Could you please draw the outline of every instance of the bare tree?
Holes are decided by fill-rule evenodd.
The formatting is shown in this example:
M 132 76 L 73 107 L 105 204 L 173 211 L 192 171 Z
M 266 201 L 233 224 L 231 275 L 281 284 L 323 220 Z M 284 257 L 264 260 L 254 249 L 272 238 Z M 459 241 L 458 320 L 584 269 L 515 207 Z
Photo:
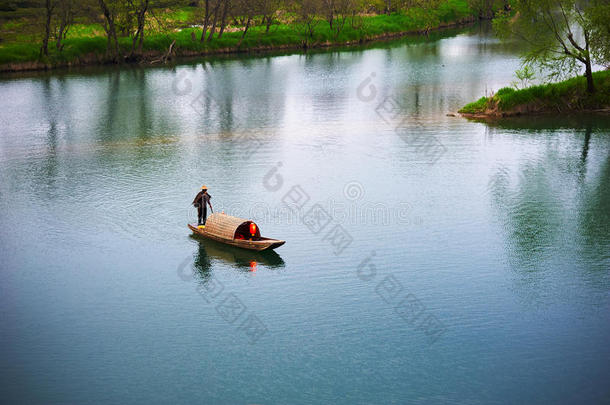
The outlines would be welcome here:
M 349 16 L 354 14 L 356 3 L 355 5 L 355 0 L 335 0 L 335 20 L 334 27 L 330 27 L 335 31 L 335 37 L 337 37 L 343 29 Z
M 331 30 L 333 29 L 333 24 L 335 13 L 335 1 L 337 0 L 321 0 L 321 6 L 324 16 L 328 23 Z
M 101 9 L 105 19 L 104 27 L 106 31 L 108 40 L 107 48 L 107 52 L 112 54 L 113 59 L 116 63 L 119 61 L 121 54 L 117 36 L 115 20 L 117 12 L 118 5 L 116 0 L 98 0 Z
M 229 0 L 222 0 L 223 4 L 222 15 L 221 20 L 221 24 L 219 32 L 217 38 L 221 38 L 223 34 L 226 27 L 227 21 L 228 13 L 230 6 L 231 1 Z
M 212 14 L 212 26 L 210 30 L 210 32 L 207 39 L 208 42 L 211 42 L 216 29 L 220 8 L 222 4 L 221 0 L 215 0 L 215 3 Z
M 274 20 L 274 16 L 278 10 L 283 4 L 283 0 L 256 0 L 255 2 L 257 13 L 262 16 L 262 23 L 266 26 L 265 33 L 268 33 L 272 24 Z
M 65 39 L 67 34 L 70 27 L 74 22 L 74 17 L 76 12 L 76 8 L 75 0 L 58 0 L 57 14 L 58 20 L 57 25 L 55 30 L 56 42 L 56 49 L 61 52 L 63 49 L 63 45 L 65 45 L 61 42 Z
M 146 20 L 146 15 L 149 9 L 149 0 L 127 0 L 128 12 L 130 14 L 135 14 L 136 24 L 135 32 L 132 39 L 132 44 L 131 55 L 133 56 L 136 51 L 136 43 L 138 47 L 138 52 L 141 53 L 142 51 L 144 36 L 144 32 Z
M 55 7 L 56 7 L 56 1 L 50 0 L 45 0 L 45 33 L 43 39 L 43 43 L 41 49 L 41 53 L 48 56 L 48 45 L 51 32 L 51 21 Z
M 204 22 L 201 35 L 200 42 L 204 42 L 205 40 L 206 34 L 210 20 L 212 13 L 212 9 L 210 6 L 210 0 L 204 0 Z
M 241 21 L 239 21 L 244 27 L 242 34 L 241 40 L 244 39 L 257 12 L 257 3 L 252 1 L 244 0 L 235 0 L 234 3 L 234 20 L 237 20 L 237 17 L 241 17 Z
M 319 22 L 318 14 L 320 13 L 322 6 L 321 8 L 320 0 L 301 0 L 299 1 L 295 1 L 295 6 L 297 17 L 297 21 L 302 25 L 305 32 L 306 38 L 304 45 L 307 46 L 308 39 L 314 40 L 315 29 Z

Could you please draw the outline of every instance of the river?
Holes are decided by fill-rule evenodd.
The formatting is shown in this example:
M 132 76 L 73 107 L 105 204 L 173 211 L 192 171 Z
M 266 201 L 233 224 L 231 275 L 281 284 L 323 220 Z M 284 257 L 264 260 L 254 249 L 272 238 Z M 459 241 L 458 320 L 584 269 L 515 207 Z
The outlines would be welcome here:
M 610 367 L 610 120 L 599 117 L 526 118 L 487 124 L 445 115 L 510 83 L 519 64 L 518 53 L 478 26 L 358 48 L 312 53 L 195 60 L 173 66 L 80 69 L 0 78 L 0 226 L 1 396 L 6 403 L 59 404 L 141 403 L 270 404 L 539 403 L 600 403 L 608 400 Z M 186 225 L 197 217 L 190 203 L 203 183 L 208 186 L 215 211 L 256 219 L 263 235 L 288 241 L 274 253 L 256 254 L 193 238 Z

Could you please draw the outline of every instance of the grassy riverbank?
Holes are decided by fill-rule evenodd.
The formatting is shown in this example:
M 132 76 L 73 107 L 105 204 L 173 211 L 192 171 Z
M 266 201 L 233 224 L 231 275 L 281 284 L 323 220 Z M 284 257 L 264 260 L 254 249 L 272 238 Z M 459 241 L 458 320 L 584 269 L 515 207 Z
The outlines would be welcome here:
M 507 87 L 501 89 L 490 97 L 483 97 L 475 102 L 466 105 L 459 111 L 462 115 L 477 117 L 500 117 L 533 114 L 582 112 L 589 111 L 605 111 L 610 113 L 610 71 L 593 72 L 594 83 L 597 91 L 593 94 L 587 93 L 586 79 L 582 75 L 562 82 L 534 86 L 519 90 Z
M 261 25 L 250 27 L 244 37 L 244 27 L 230 26 L 221 38 L 200 42 L 201 28 L 193 25 L 199 24 L 195 7 L 185 7 L 175 10 L 156 11 L 157 18 L 167 23 L 148 27 L 141 53 L 136 60 L 148 62 L 154 61 L 167 54 L 170 45 L 174 43 L 172 56 L 190 56 L 252 51 L 312 48 L 339 45 L 349 45 L 387 38 L 475 21 L 478 13 L 469 7 L 467 0 L 445 0 L 435 10 L 426 10 L 415 7 L 399 13 L 374 15 L 360 15 L 347 17 L 341 31 L 331 29 L 328 23 L 322 18 L 316 20 L 312 34 L 291 13 L 285 13 L 266 33 L 266 27 Z M 8 39 L 0 43 L 0 70 L 9 71 L 35 69 L 46 69 L 61 66 L 102 64 L 110 61 L 106 51 L 107 41 L 102 25 L 97 24 L 75 24 L 68 33 L 61 51 L 50 45 L 48 56 L 40 57 L 40 35 L 28 34 L 25 28 L 27 19 L 22 18 L 4 24 L 2 29 Z M 129 55 L 133 38 L 125 36 L 118 38 L 122 55 Z

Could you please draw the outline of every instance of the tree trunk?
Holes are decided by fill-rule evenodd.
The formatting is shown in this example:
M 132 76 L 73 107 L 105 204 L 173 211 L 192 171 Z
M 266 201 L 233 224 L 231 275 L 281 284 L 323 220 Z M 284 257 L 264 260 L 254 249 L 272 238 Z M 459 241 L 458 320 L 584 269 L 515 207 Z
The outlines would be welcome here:
M 251 17 L 249 16 L 246 23 L 244 31 L 242 35 L 242 40 L 246 35 L 251 21 Z
M 146 19 L 146 14 L 148 10 L 149 4 L 149 0 L 146 0 L 145 3 L 143 11 L 142 10 L 140 21 L 139 20 L 140 28 L 139 26 L 140 31 L 140 35 L 138 47 L 138 51 L 141 55 L 142 52 L 144 36 Z
M 65 28 L 66 30 L 66 25 L 64 21 L 63 20 L 60 24 L 59 31 L 57 35 L 56 44 L 56 49 L 61 52 L 62 48 L 63 48 L 61 42 L 65 34 L 64 33 Z
M 218 1 L 216 7 L 215 7 L 213 16 L 212 25 L 207 41 L 210 42 L 212 41 L 214 33 L 216 28 L 218 17 L 218 13 L 220 6 L 220 1 Z
M 56 48 L 60 53 L 63 49 L 64 45 L 62 41 L 66 40 L 67 33 L 74 21 L 74 5 L 71 0 L 63 0 L 58 4 L 60 8 L 59 13 L 59 28 L 57 32 L 56 43 Z
M 143 47 L 144 33 L 144 25 L 141 30 L 140 35 L 138 47 L 138 53 L 142 54 Z
M 209 23 L 210 15 L 209 4 L 209 0 L 205 0 L 205 12 L 204 23 L 202 33 L 201 35 L 200 42 L 204 42 L 207 30 Z
M 116 29 L 114 21 L 114 17 L 108 8 L 104 0 L 99 0 L 99 4 L 102 10 L 106 20 L 108 24 L 108 32 L 107 30 L 108 38 L 108 45 L 113 47 L 113 60 L 118 63 L 120 56 L 120 49 L 116 32 Z
M 595 93 L 595 88 L 593 79 L 591 63 L 590 59 L 587 59 L 587 62 L 585 63 L 586 69 L 585 74 L 587 81 L 587 91 L 590 95 L 591 94 Z
M 265 33 L 268 34 L 270 29 L 271 24 L 272 26 L 272 20 L 273 22 L 272 16 L 267 16 L 266 29 Z
M 147 10 L 148 8 L 149 0 L 145 0 L 141 5 L 140 3 L 141 9 L 137 10 L 137 14 L 136 18 L 137 20 L 137 29 L 135 34 L 133 38 L 132 45 L 131 56 L 135 55 L 136 47 L 136 43 L 138 46 L 138 54 L 142 52 L 144 33 L 146 17 Z
M 132 40 L 132 47 L 130 56 L 132 56 L 135 54 L 135 50 L 137 42 L 138 41 L 140 32 L 138 26 L 138 28 L 136 31 Z
M 223 34 L 224 30 L 226 26 L 226 19 L 228 11 L 229 5 L 230 0 L 224 0 L 224 5 L 221 22 L 221 27 L 217 38 L 221 38 Z
M 51 0 L 46 0 L 45 4 L 46 10 L 45 33 L 45 35 L 43 39 L 43 43 L 41 51 L 44 55 L 48 55 L 48 45 L 50 34 L 51 19 L 52 15 L 53 7 Z

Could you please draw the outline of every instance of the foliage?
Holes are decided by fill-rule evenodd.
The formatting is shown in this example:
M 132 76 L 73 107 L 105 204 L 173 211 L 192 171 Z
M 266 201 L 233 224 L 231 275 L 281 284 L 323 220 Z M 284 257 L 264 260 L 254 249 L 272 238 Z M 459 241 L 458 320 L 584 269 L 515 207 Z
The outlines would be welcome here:
M 534 71 L 529 65 L 525 65 L 520 69 L 516 70 L 515 75 L 518 81 L 514 81 L 510 84 L 516 89 L 528 87 L 534 79 L 535 75 Z
M 137 11 L 142 9 L 143 1 L 125 0 L 102 0 L 109 10 L 109 18 L 105 18 L 98 9 L 97 0 L 85 0 L 75 14 L 73 22 L 62 41 L 62 48 L 50 47 L 44 61 L 50 63 L 72 61 L 85 56 L 100 60 L 119 60 L 118 55 L 133 55 L 149 53 L 165 54 L 170 44 L 175 41 L 174 49 L 179 53 L 200 53 L 213 52 L 218 49 L 246 49 L 259 47 L 297 46 L 365 41 L 380 35 L 405 32 L 426 31 L 433 27 L 474 17 L 474 13 L 465 0 L 435 0 L 436 8 L 426 8 L 425 2 L 415 3 L 395 13 L 374 15 L 364 14 L 371 2 L 358 0 L 340 0 L 323 4 L 318 0 L 309 0 L 310 9 L 304 10 L 301 5 L 278 0 L 256 0 L 249 2 L 251 8 L 246 8 L 237 0 L 233 1 L 225 19 L 223 36 L 218 34 L 222 23 L 222 10 L 218 8 L 217 27 L 211 41 L 213 17 L 209 18 L 206 41 L 200 42 L 204 21 L 203 0 L 198 7 L 186 5 L 178 8 L 159 7 L 165 4 L 162 0 L 150 0 L 150 6 L 145 13 L 146 19 L 142 31 L 147 34 L 141 36 L 141 49 L 135 44 L 138 31 Z M 14 36 L 12 40 L 0 45 L 0 63 L 34 61 L 39 59 L 40 37 L 44 33 Z M 36 21 L 37 17 L 11 20 L 12 28 L 18 31 L 30 26 L 25 21 Z M 109 24 L 110 20 L 114 24 L 118 52 L 114 52 L 114 41 Z M 225 4 L 209 0 L 210 12 L 214 11 L 213 6 Z M 329 14 L 332 8 L 332 27 Z M 106 47 L 112 45 L 110 53 Z
M 490 97 L 483 97 L 475 102 L 466 105 L 458 112 L 468 114 L 484 114 L 489 111 L 508 112 L 522 106 L 533 105 L 544 111 L 565 111 L 610 108 L 610 71 L 602 71 L 592 73 L 599 90 L 594 94 L 587 93 L 587 79 L 581 76 L 560 82 L 534 86 L 519 90 L 507 87 L 500 90 Z
M 591 48 L 593 55 L 593 60 L 600 64 L 610 68 L 610 3 L 606 0 L 594 0 L 586 11 L 586 18 L 590 21 L 591 39 Z
M 478 13 L 479 17 L 484 18 L 490 19 L 494 17 L 499 10 L 509 11 L 511 7 L 510 5 L 510 1 L 506 0 L 468 0 L 468 5 L 474 10 Z
M 500 37 L 520 41 L 524 49 L 523 60 L 525 65 L 535 65 L 550 73 L 549 78 L 554 79 L 572 76 L 584 70 L 587 78 L 587 90 L 594 93 L 595 88 L 592 76 L 592 64 L 596 62 L 601 63 L 607 62 L 607 44 L 610 40 L 608 25 L 604 18 L 608 12 L 607 0 L 596 0 L 585 2 L 574 0 L 514 0 L 515 16 L 505 11 L 494 20 L 494 28 Z
M 459 113 L 470 114 L 484 113 L 487 108 L 488 102 L 488 98 L 486 97 L 481 97 L 480 99 L 474 102 L 468 104 L 461 109 L 460 108 Z

